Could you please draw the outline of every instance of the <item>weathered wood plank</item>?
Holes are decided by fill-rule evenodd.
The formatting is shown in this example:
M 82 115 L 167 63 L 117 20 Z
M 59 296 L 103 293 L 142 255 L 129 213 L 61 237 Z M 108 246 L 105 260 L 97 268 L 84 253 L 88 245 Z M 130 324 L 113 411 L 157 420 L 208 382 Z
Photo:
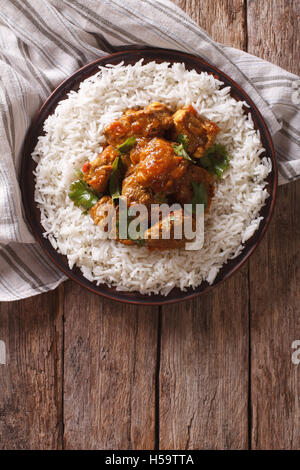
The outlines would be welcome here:
M 60 293 L 56 291 L 16 302 L 0 303 L 0 339 L 6 343 L 6 365 L 0 365 L 0 449 L 61 449 L 62 443 L 62 313 L 59 307 Z
M 248 441 L 247 399 L 248 393 L 248 308 L 247 267 L 213 292 L 188 303 L 163 308 L 162 328 L 160 390 L 160 448 L 165 449 L 247 449 Z
M 298 203 L 300 196 L 300 182 L 295 182 L 280 189 L 275 214 L 268 232 L 265 238 L 250 263 L 251 321 L 251 343 L 252 395 L 251 399 L 253 414 L 252 447 L 256 449 L 300 449 L 300 412 L 299 408 L 300 386 L 300 367 L 292 363 L 292 341 L 300 339 L 300 293 L 299 288 L 300 282 L 299 261 L 300 217 Z
M 245 21 L 245 17 L 244 0 L 219 0 L 215 1 L 207 0 L 173 0 L 175 4 L 182 8 L 187 14 L 205 30 L 217 41 L 232 47 L 237 47 L 244 50 L 246 46 Z
M 254 449 L 300 449 L 300 420 L 299 399 L 300 393 L 299 366 L 293 364 L 291 358 L 292 352 L 291 345 L 294 340 L 300 339 L 300 272 L 298 268 L 300 245 L 300 216 L 299 211 L 300 181 L 279 188 L 276 211 L 266 237 L 251 260 L 250 265 L 251 321 L 252 404 L 253 416 L 252 445 Z M 278 0 L 263 2 L 258 1 L 248 1 L 248 44 L 249 52 L 271 61 L 295 73 L 300 73 L 299 60 L 299 52 L 300 40 L 299 35 L 300 1 Z
M 64 379 L 64 440 L 66 449 L 153 449 L 155 440 L 155 387 L 157 344 L 157 308 L 146 308 L 127 305 L 105 300 L 71 283 L 67 283 L 65 290 L 65 336 Z
M 160 448 L 165 449 L 242 449 L 248 446 L 248 294 L 247 265 L 236 275 L 214 291 L 191 302 L 163 308 L 162 319 L 160 381 Z M 242 48 L 245 44 L 243 1 L 212 2 L 208 0 L 199 2 L 195 1 L 175 1 L 217 40 Z
M 266 1 L 256 0 L 248 0 L 247 7 L 248 52 L 263 58 L 284 68 L 293 73 L 299 74 L 299 61 L 300 39 L 299 31 L 300 15 L 300 0 L 270 0 Z

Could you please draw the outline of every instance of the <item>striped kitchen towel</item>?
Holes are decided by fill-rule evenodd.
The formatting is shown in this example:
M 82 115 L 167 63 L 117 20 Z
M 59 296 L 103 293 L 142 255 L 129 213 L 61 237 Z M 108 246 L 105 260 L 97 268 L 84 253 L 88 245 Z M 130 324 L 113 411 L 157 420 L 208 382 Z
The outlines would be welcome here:
M 258 58 L 238 50 L 216 43 L 173 3 L 167 0 L 34 0 L 0 0 L 0 104 L 1 108 L 0 127 L 1 151 L 0 180 L 0 300 L 4 301 L 25 298 L 54 288 L 66 278 L 51 264 L 34 241 L 23 215 L 18 179 L 20 164 L 20 153 L 24 137 L 33 116 L 44 100 L 61 81 L 81 66 L 97 58 L 129 46 L 150 46 L 174 49 L 198 55 L 220 68 L 240 84 L 252 98 L 265 118 L 273 137 L 277 153 L 281 184 L 294 180 L 300 175 L 299 127 L 300 115 L 299 77 Z

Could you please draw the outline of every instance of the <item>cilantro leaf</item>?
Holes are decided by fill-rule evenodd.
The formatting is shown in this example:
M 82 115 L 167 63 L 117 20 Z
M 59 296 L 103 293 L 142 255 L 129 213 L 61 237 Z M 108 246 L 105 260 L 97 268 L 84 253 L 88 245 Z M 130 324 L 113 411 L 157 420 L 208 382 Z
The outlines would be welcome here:
M 198 164 L 202 167 L 208 170 L 212 174 L 216 174 L 220 180 L 224 172 L 229 166 L 230 157 L 227 150 L 225 146 L 221 144 L 215 144 L 207 149 L 202 157 L 198 160 Z
M 136 143 L 136 139 L 133 135 L 132 137 L 127 138 L 123 143 L 118 146 L 117 147 L 117 151 L 118 149 L 121 154 L 124 153 L 125 153 L 131 150 L 132 148 Z
M 121 175 L 120 174 L 121 164 L 121 159 L 120 157 L 116 157 L 112 165 L 112 170 L 109 181 L 109 191 L 111 196 L 113 200 L 119 198 L 121 193 L 120 190 L 120 179 Z
M 184 158 L 187 160 L 192 162 L 195 163 L 195 162 L 188 154 L 185 149 L 183 143 L 177 145 L 173 145 L 173 147 L 175 154 Z
M 198 204 L 202 204 L 204 205 L 204 209 L 206 209 L 208 204 L 208 196 L 205 184 L 203 183 L 197 184 L 193 181 L 192 180 L 192 184 L 194 195 L 192 199 L 191 204 L 193 205 L 192 210 L 194 214 L 196 211 L 196 205 Z
M 177 142 L 183 145 L 183 146 L 186 151 L 189 143 L 189 139 L 187 135 L 185 134 L 180 133 L 177 138 Z
M 94 191 L 92 189 L 87 183 L 81 180 L 77 180 L 70 185 L 68 196 L 73 201 L 76 206 L 82 206 L 87 210 L 94 206 L 98 202 L 100 195 Z

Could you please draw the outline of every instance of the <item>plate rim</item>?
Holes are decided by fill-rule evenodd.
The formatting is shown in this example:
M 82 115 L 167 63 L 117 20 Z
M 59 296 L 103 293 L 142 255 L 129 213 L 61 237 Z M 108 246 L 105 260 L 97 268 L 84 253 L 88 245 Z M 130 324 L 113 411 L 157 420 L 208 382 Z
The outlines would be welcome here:
M 171 304 L 186 301 L 207 293 L 220 285 L 238 271 L 248 260 L 263 239 L 272 218 L 276 201 L 278 182 L 278 171 L 275 150 L 271 135 L 267 125 L 257 106 L 241 86 L 219 68 L 209 63 L 201 57 L 175 50 L 143 47 L 145 48 L 130 48 L 106 55 L 92 61 L 79 68 L 66 78 L 54 89 L 34 115 L 24 139 L 21 154 L 21 163 L 20 182 L 23 205 L 26 217 L 35 239 L 49 258 L 61 272 L 78 284 L 96 294 L 111 300 L 129 304 L 155 306 Z M 273 182 L 272 191 L 270 195 L 271 199 L 269 210 L 265 218 L 264 225 L 255 242 L 241 258 L 239 262 L 235 265 L 217 282 L 207 286 L 204 290 L 199 290 L 202 283 L 189 292 L 181 291 L 180 297 L 170 298 L 161 294 L 142 294 L 136 291 L 117 291 L 103 283 L 97 286 L 94 281 L 88 281 L 81 272 L 82 281 L 75 276 L 72 269 L 67 269 L 53 257 L 45 245 L 51 243 L 37 231 L 31 216 L 32 209 L 29 205 L 26 192 L 26 178 L 27 166 L 30 162 L 31 156 L 27 151 L 31 140 L 34 136 L 34 131 L 41 117 L 55 96 L 68 87 L 86 72 L 98 66 L 103 62 L 108 63 L 120 57 L 133 54 L 137 55 L 136 62 L 148 55 L 169 54 L 171 63 L 180 61 L 184 62 L 184 59 L 199 62 L 203 68 L 209 69 L 208 73 L 215 73 L 222 81 L 222 77 L 232 84 L 233 89 L 237 90 L 246 97 L 248 103 L 254 111 L 263 126 L 265 135 L 270 149 L 272 164 Z M 95 74 L 97 70 L 86 77 L 81 78 L 78 83 Z M 109 290 L 109 292 L 101 291 L 101 287 Z M 67 257 L 59 253 L 55 250 L 58 256 Z M 134 294 L 140 296 L 140 298 L 134 298 Z M 164 61 L 168 61 L 168 57 L 164 57 Z M 55 108 L 61 99 L 61 98 L 55 104 Z M 226 262 L 219 271 L 220 274 Z M 241 256 L 246 248 L 241 251 Z

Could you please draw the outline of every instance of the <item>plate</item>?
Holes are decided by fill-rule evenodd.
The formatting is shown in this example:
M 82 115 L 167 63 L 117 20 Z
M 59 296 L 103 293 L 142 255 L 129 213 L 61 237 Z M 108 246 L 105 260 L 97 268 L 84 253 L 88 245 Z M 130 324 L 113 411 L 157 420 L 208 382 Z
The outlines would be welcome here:
M 27 133 L 23 146 L 21 172 L 21 186 L 23 202 L 27 218 L 36 239 L 52 262 L 65 274 L 77 283 L 95 293 L 111 299 L 127 303 L 151 305 L 158 305 L 172 303 L 188 299 L 209 291 L 227 279 L 243 265 L 253 252 L 263 237 L 269 224 L 275 203 L 277 184 L 277 169 L 275 153 L 271 137 L 267 127 L 259 111 L 252 100 L 240 86 L 220 70 L 198 57 L 192 55 L 171 50 L 159 49 L 140 49 L 138 50 L 127 50 L 103 57 L 88 64 L 77 71 L 59 85 L 49 97 L 38 112 Z M 184 63 L 188 70 L 194 69 L 199 73 L 205 71 L 222 81 L 224 85 L 231 87 L 231 95 L 237 100 L 245 101 L 250 107 L 247 111 L 251 113 L 255 128 L 259 130 L 263 146 L 266 150 L 266 154 L 272 159 L 273 168 L 267 179 L 266 187 L 269 197 L 259 215 L 264 217 L 254 235 L 247 241 L 241 254 L 234 259 L 228 261 L 220 270 L 213 284 L 209 285 L 205 280 L 197 289 L 188 288 L 184 293 L 178 288 L 174 288 L 167 296 L 154 294 L 144 295 L 137 292 L 127 292 L 119 291 L 115 288 L 90 282 L 84 277 L 79 268 L 69 269 L 67 257 L 58 253 L 43 235 L 44 230 L 40 222 L 40 211 L 34 200 L 34 192 L 35 182 L 33 173 L 36 165 L 32 159 L 31 154 L 36 146 L 38 137 L 43 134 L 43 125 L 48 116 L 53 113 L 59 101 L 66 98 L 68 93 L 72 90 L 77 90 L 81 82 L 97 72 L 100 65 L 117 64 L 123 61 L 125 65 L 133 64 L 143 58 L 145 63 L 152 61 L 176 63 L 177 62 Z

